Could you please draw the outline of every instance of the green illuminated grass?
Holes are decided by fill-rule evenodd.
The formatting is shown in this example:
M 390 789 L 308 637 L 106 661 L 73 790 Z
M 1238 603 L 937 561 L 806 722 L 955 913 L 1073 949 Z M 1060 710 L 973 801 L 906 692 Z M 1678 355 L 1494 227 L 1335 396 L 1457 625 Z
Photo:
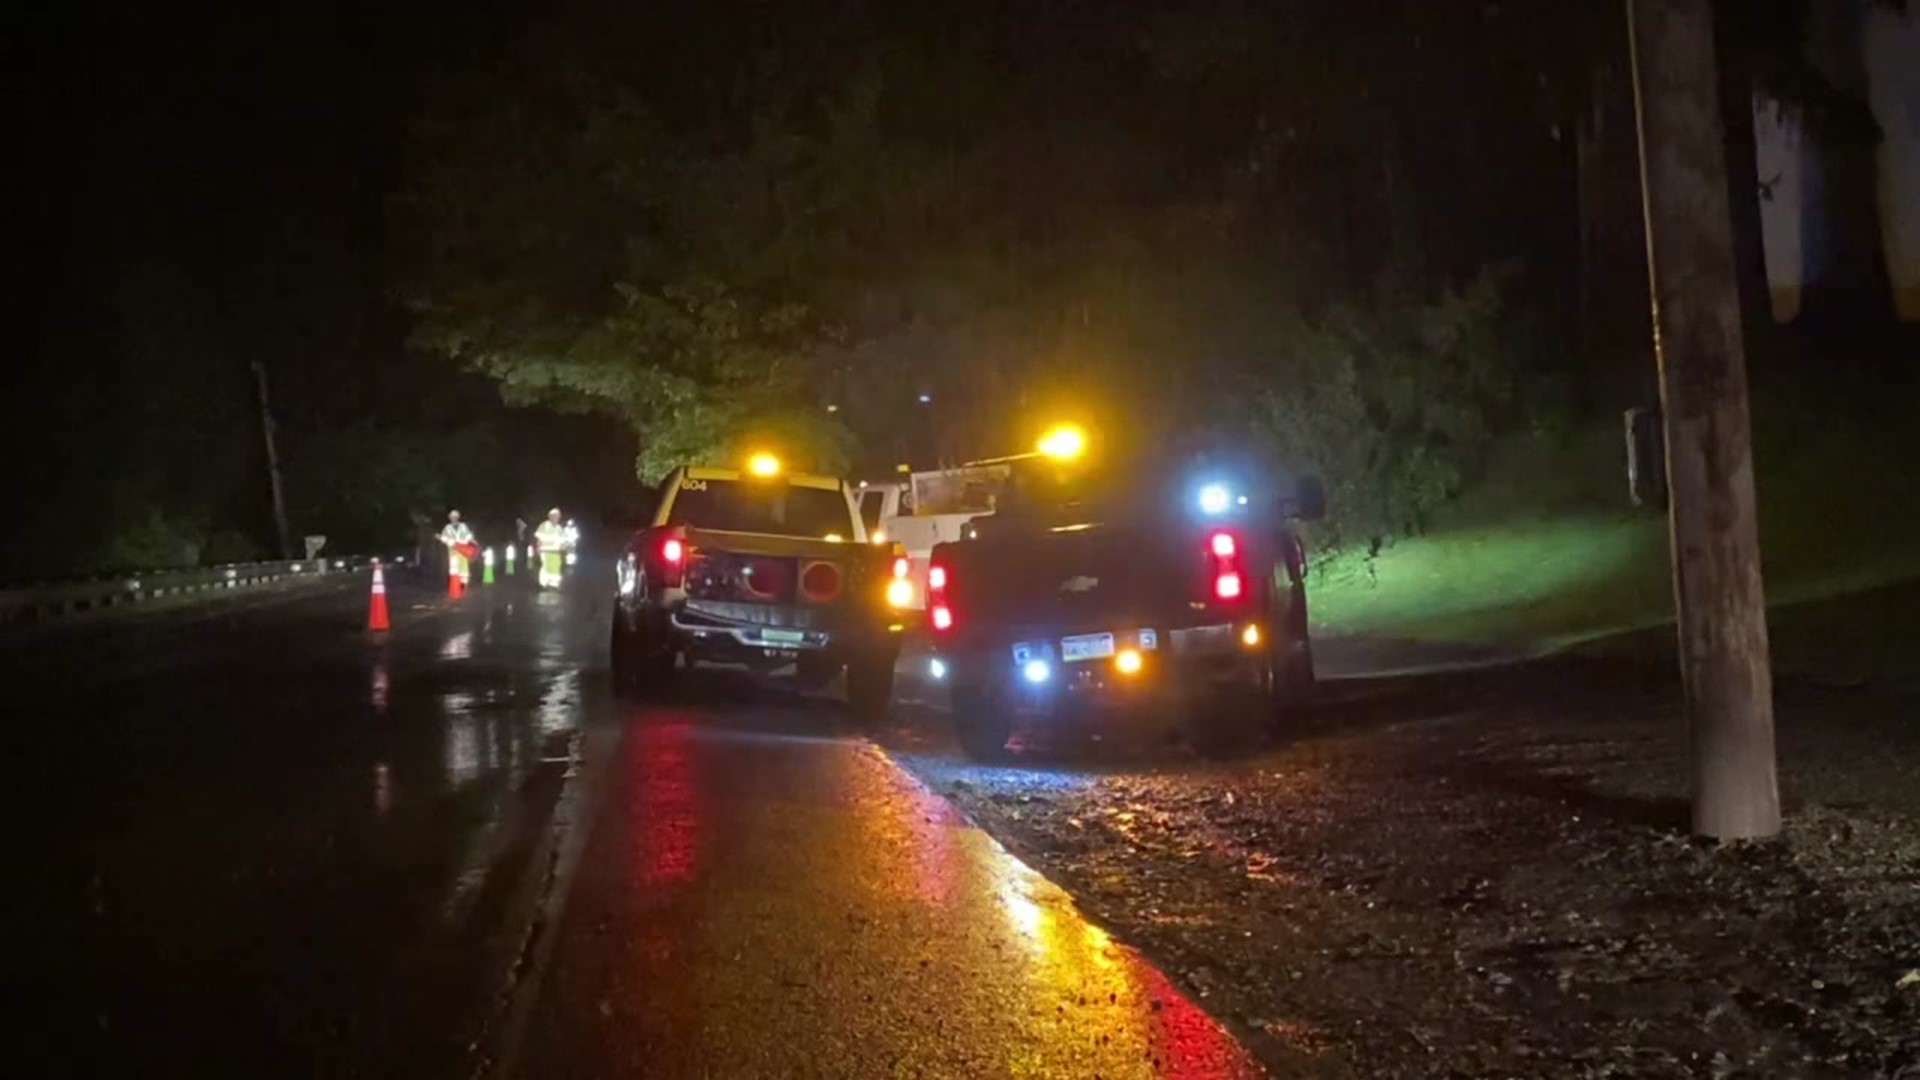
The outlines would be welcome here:
M 1595 427 L 1559 440 L 1518 443 L 1491 470 L 1487 483 L 1429 535 L 1399 540 L 1371 560 L 1352 552 L 1318 563 L 1310 585 L 1315 628 L 1327 632 L 1504 647 L 1527 653 L 1570 647 L 1664 646 L 1673 613 L 1665 514 L 1625 509 L 1615 432 Z M 1920 477 L 1908 468 L 1915 426 L 1890 422 L 1840 427 L 1828 421 L 1823 428 L 1781 426 L 1813 435 L 1758 448 L 1761 540 L 1777 667 L 1854 678 L 1905 677 L 1920 644 L 1920 526 Z
M 1576 519 L 1457 531 L 1404 541 L 1385 550 L 1374 562 L 1370 579 L 1364 559 L 1348 556 L 1322 566 L 1311 585 L 1316 631 L 1498 647 L 1531 654 L 1576 646 L 1614 651 L 1663 652 L 1671 647 L 1672 603 L 1664 519 L 1615 517 Z M 1914 679 L 1920 647 L 1920 545 L 1890 542 L 1876 550 L 1790 547 L 1783 538 L 1765 560 L 1775 670 L 1845 683 Z
M 1311 586 L 1315 623 L 1337 632 L 1523 646 L 1551 646 L 1655 624 L 1668 617 L 1670 607 L 1664 530 L 1659 519 L 1588 518 L 1456 530 L 1403 541 L 1387 548 L 1374 561 L 1348 555 L 1324 564 Z

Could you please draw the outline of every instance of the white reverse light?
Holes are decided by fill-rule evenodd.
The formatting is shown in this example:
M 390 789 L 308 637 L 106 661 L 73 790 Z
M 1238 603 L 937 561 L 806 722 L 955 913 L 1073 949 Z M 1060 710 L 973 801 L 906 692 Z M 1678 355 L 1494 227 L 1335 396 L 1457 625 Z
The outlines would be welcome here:
M 946 663 L 941 659 L 936 657 L 929 660 L 928 670 L 931 677 L 935 680 L 942 680 L 946 677 L 948 669 Z
M 1038 684 L 1046 682 L 1051 677 L 1051 666 L 1047 661 L 1039 659 L 1032 659 L 1025 663 L 1022 670 L 1023 677 L 1030 683 Z
M 1199 506 L 1203 513 L 1213 515 L 1225 513 L 1229 508 L 1232 502 L 1231 494 L 1225 486 L 1218 484 L 1210 484 L 1201 488 L 1198 495 Z

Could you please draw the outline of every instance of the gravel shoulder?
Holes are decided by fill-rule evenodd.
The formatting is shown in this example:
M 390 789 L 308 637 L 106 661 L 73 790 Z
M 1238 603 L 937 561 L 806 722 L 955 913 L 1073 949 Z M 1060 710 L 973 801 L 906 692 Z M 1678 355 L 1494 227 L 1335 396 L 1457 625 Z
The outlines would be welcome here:
M 1920 701 L 1908 689 L 1781 687 L 1779 706 L 1782 783 L 1790 817 L 1778 842 L 1716 846 L 1688 838 L 1678 688 L 1657 666 L 1562 656 L 1527 663 L 1331 682 L 1318 713 L 1267 754 L 1228 764 L 1202 763 L 1149 749 L 1093 746 L 996 769 L 968 765 L 948 746 L 944 716 L 923 708 L 883 741 L 920 778 L 1075 896 L 1085 910 L 1149 954 L 1287 1075 L 1398 1077 L 1485 1076 L 1920 1076 Z

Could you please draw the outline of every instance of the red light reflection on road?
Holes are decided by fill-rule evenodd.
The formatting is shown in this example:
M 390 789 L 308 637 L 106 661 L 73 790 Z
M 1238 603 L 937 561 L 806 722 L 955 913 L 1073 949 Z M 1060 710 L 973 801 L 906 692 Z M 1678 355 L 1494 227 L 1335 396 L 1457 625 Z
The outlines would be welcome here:
M 1161 1006 L 1153 1014 L 1151 1043 L 1161 1062 L 1159 1075 L 1170 1080 L 1198 1080 L 1222 1075 L 1223 1063 L 1235 1061 L 1242 1052 L 1237 1042 L 1211 1017 L 1171 983 L 1159 969 L 1145 963 L 1137 963 L 1136 967 L 1141 989 Z
M 693 758 L 691 726 L 683 722 L 652 723 L 635 732 L 629 740 L 627 767 L 638 775 L 636 798 L 640 833 L 639 871 L 642 885 L 655 888 L 691 881 L 697 866 L 701 821 L 701 808 Z

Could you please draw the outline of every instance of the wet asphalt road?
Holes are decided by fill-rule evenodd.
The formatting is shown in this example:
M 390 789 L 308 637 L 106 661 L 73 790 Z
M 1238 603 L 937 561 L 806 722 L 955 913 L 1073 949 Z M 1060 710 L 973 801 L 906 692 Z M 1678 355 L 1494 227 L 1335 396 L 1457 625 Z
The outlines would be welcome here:
M 38 1074 L 446 1075 L 458 1067 L 487 990 L 518 948 L 514 907 L 528 908 L 527 868 L 587 730 L 607 718 L 594 680 L 579 668 L 600 640 L 560 598 L 499 585 L 450 608 L 434 594 L 393 581 L 394 632 L 378 643 L 365 634 L 366 577 L 357 574 L 335 586 L 9 636 L 0 668 L 23 708 L 16 740 L 39 851 L 21 891 L 29 933 L 16 949 L 15 973 L 55 1002 L 59 1023 L 29 1049 Z
M 14 975 L 55 1004 L 56 1023 L 26 1045 L 27 1074 L 675 1076 L 1258 1076 L 1244 1049 L 1157 971 L 1079 915 L 1068 898 L 919 786 L 872 744 L 845 731 L 831 702 L 798 699 L 721 672 L 698 679 L 684 704 L 648 709 L 612 702 L 604 685 L 605 594 L 576 581 L 563 595 L 532 593 L 524 576 L 448 605 L 433 592 L 393 581 L 395 631 L 377 643 L 364 634 L 364 577 L 334 587 L 7 637 L 0 671 L 22 702 L 16 770 L 33 811 Z
M 1152 967 L 1079 914 L 1065 893 L 1019 862 L 867 742 L 829 736 L 838 710 L 825 702 L 762 703 L 723 676 L 688 694 L 691 700 L 735 702 L 639 712 L 612 769 L 606 804 L 586 850 L 515 1059 L 522 1075 L 652 1076 L 1232 1077 L 1262 1075 L 1234 1040 Z

